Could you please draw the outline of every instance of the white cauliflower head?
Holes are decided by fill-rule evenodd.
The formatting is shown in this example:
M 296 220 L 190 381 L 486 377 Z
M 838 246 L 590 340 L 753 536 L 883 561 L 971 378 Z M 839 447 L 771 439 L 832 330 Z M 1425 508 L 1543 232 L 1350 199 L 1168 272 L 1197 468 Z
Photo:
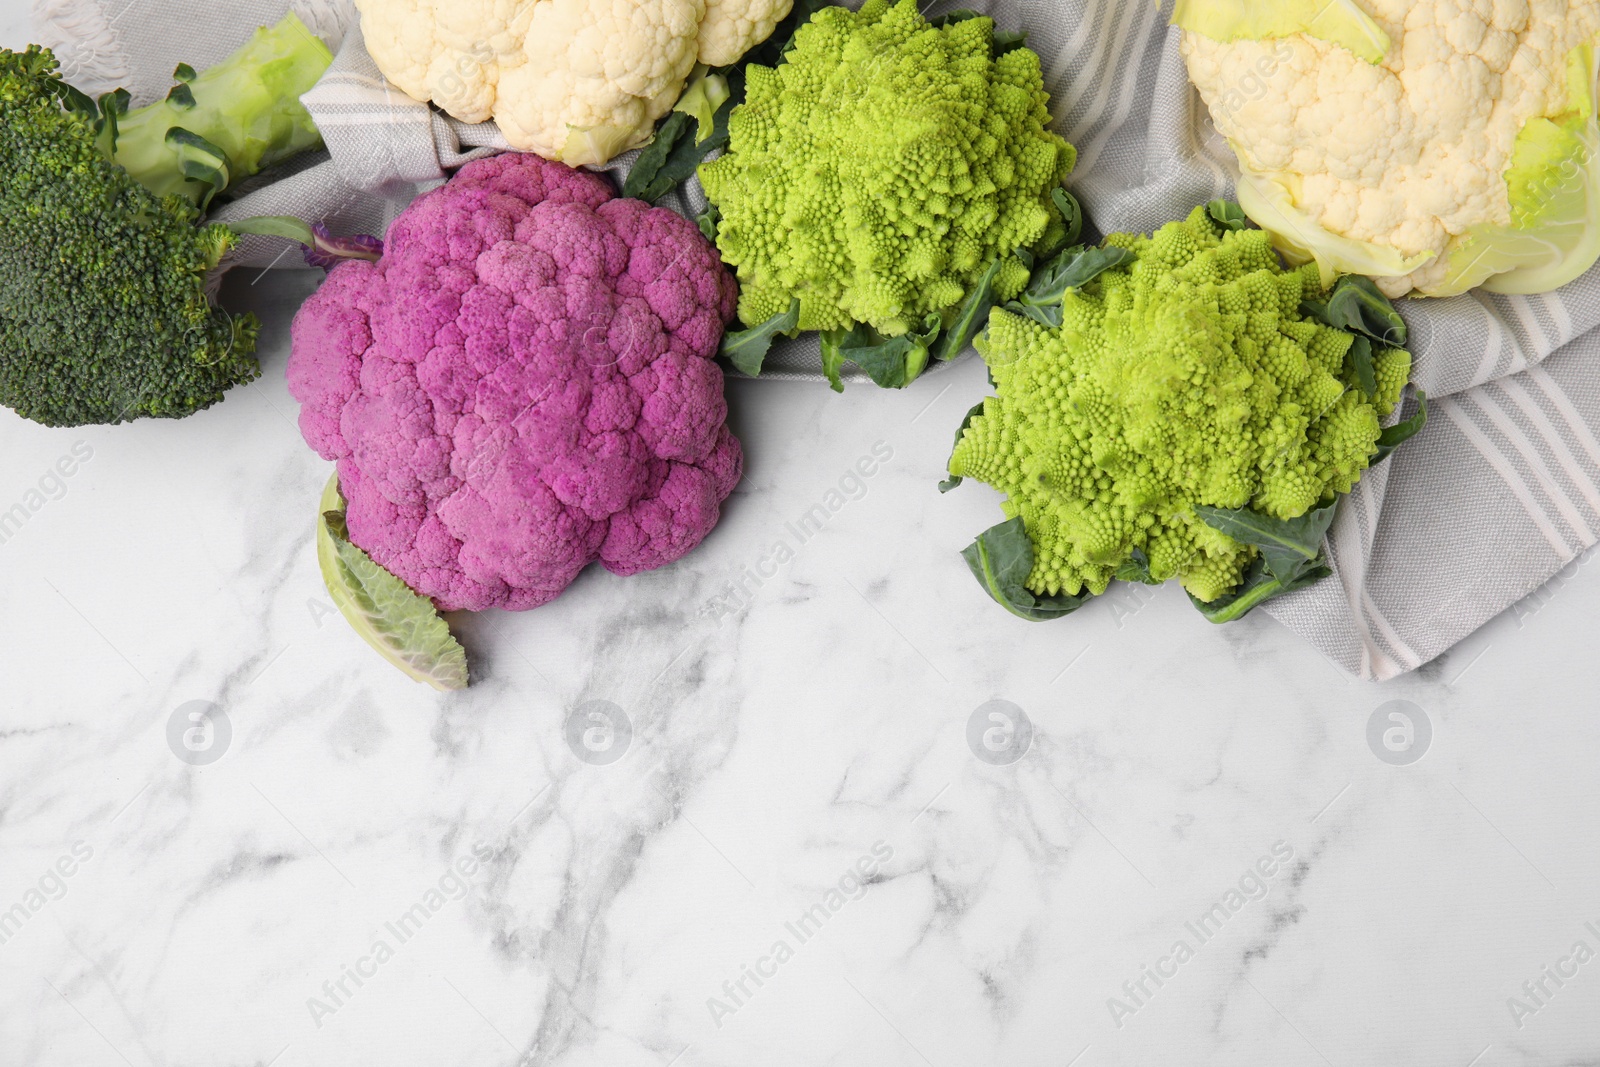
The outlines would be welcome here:
M 1337 272 L 1374 276 L 1387 294 L 1452 295 L 1480 285 L 1506 293 L 1547 291 L 1573 279 L 1600 258 L 1600 129 L 1595 122 L 1595 41 L 1600 32 L 1599 0 L 1276 0 L 1180 0 L 1174 21 L 1186 30 L 1182 46 L 1189 70 L 1219 129 L 1240 157 L 1239 202 L 1294 261 L 1318 260 L 1327 279 Z
M 699 40 L 699 61 L 713 67 L 731 65 L 753 46 L 767 39 L 792 7 L 792 0 L 707 0 L 705 16 L 701 24 Z
M 412 98 L 433 104 L 466 123 L 496 119 L 510 145 L 573 165 L 599 164 L 650 139 L 655 122 L 673 107 L 697 63 L 726 66 L 768 36 L 792 7 L 792 0 L 356 0 L 369 53 L 388 80 Z

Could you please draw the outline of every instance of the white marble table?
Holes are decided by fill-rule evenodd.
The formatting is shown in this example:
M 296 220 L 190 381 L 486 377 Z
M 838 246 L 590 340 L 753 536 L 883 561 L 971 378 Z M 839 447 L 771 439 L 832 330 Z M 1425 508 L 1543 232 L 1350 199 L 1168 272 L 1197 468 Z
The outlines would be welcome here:
M 955 552 L 999 516 L 984 486 L 935 493 L 955 424 L 984 390 L 982 368 L 970 362 L 899 393 L 740 381 L 729 392 L 749 471 L 713 537 L 680 565 L 627 580 L 592 572 L 545 609 L 454 619 L 475 664 L 471 690 L 445 697 L 409 682 L 370 652 L 329 607 L 312 555 L 311 522 L 328 467 L 301 443 L 283 378 L 288 320 L 317 273 L 233 276 L 228 297 L 264 316 L 263 379 L 192 420 L 48 431 L 0 412 L 0 512 L 22 502 L 29 516 L 0 546 L 0 1065 L 7 1067 L 393 1067 L 867 1065 L 1557 1065 L 1600 1058 L 1600 861 L 1595 568 L 1576 567 L 1432 666 L 1382 687 L 1353 681 L 1266 617 L 1213 629 L 1172 589 L 1120 593 L 1052 625 L 1018 622 L 985 600 Z M 0 4 L 0 43 L 25 39 L 20 4 Z M 787 524 L 838 500 L 821 529 L 801 542 Z

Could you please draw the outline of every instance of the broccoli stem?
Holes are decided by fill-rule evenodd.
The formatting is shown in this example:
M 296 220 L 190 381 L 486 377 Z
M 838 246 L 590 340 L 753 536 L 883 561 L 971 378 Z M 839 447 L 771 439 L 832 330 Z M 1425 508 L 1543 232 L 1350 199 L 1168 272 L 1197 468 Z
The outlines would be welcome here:
M 383 253 L 383 241 L 370 235 L 335 236 L 321 222 L 313 224 L 292 216 L 258 216 L 226 223 L 233 233 L 265 235 L 285 238 L 303 245 L 306 261 L 312 266 L 330 269 L 347 259 L 380 260 Z
M 198 75 L 185 64 L 174 72 L 178 83 L 164 100 L 116 117 L 112 159 L 157 196 L 180 195 L 203 209 L 214 195 L 260 170 L 320 144 L 322 138 L 298 97 L 316 83 L 333 59 L 327 47 L 291 12 L 274 27 L 259 27 L 249 42 L 223 62 Z

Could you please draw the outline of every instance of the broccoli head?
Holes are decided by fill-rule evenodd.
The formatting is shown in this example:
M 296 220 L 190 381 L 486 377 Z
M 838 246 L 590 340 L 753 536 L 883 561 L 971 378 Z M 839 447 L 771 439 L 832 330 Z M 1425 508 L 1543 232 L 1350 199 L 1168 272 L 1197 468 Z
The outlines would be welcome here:
M 1113 234 L 1106 246 L 1127 249 L 1133 257 L 1065 296 L 1059 328 L 998 308 L 980 345 L 998 391 L 961 433 L 950 461 L 950 473 L 985 481 L 1008 495 L 1003 510 L 1022 519 L 1035 551 L 1026 589 L 1043 596 L 1101 594 L 1121 566 L 1142 554 L 1154 582 L 1176 577 L 1197 600 L 1210 603 L 1238 588 L 1257 551 L 1202 521 L 1195 508 L 1251 509 L 1277 520 L 1295 519 L 1349 491 L 1376 454 L 1381 419 L 1393 410 L 1409 377 L 1410 355 L 1402 349 L 1374 346 L 1367 393 L 1353 351 L 1357 336 L 1303 316 L 1303 303 L 1324 296 L 1315 266 L 1285 272 L 1263 231 L 1220 228 L 1203 208 L 1149 236 Z
M 906 335 L 933 314 L 950 317 L 996 258 L 1005 260 L 994 287 L 1001 300 L 1014 297 L 1027 282 L 1028 269 L 1011 253 L 1060 243 L 1066 226 L 1050 197 L 1076 163 L 1073 146 L 1047 129 L 1050 122 L 1039 57 L 996 36 L 990 18 L 951 18 L 934 27 L 919 14 L 916 0 L 870 0 L 857 13 L 841 7 L 824 8 L 796 33 L 793 48 L 775 69 L 752 64 L 746 71 L 746 100 L 730 114 L 728 153 L 699 170 L 706 195 L 720 213 L 716 240 L 724 260 L 736 267 L 741 286 L 740 318 L 750 326 L 783 314 L 798 297 L 800 330 L 839 330 L 863 323 L 888 336 Z
M 207 277 L 238 238 L 228 226 L 202 223 L 202 210 L 213 195 L 262 167 L 321 140 L 297 97 L 311 87 L 332 59 L 326 47 L 292 15 L 271 29 L 261 29 L 240 52 L 201 76 L 181 65 L 168 98 L 129 113 L 121 90 L 93 101 L 63 81 L 49 49 L 0 50 L 0 278 L 0 403 L 29 419 L 51 426 L 116 423 L 142 417 L 182 417 L 212 405 L 230 388 L 260 374 L 253 354 L 259 324 L 252 315 L 234 316 L 210 303 Z

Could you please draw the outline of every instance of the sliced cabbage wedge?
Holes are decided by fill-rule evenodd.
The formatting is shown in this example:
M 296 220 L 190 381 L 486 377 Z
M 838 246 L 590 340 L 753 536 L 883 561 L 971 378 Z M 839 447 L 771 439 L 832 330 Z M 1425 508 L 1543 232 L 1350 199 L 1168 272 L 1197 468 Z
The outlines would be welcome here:
M 1173 25 L 1223 43 L 1239 40 L 1258 40 L 1303 34 L 1340 45 L 1371 64 L 1381 63 L 1393 42 L 1380 25 L 1351 0 L 1178 0 L 1172 20 Z
M 330 597 L 357 633 L 387 660 L 413 679 L 443 691 L 465 689 L 469 681 L 465 652 L 428 598 L 420 596 L 347 539 L 343 518 L 346 504 L 334 475 L 327 484 L 320 502 L 316 539 L 319 566 Z
M 1330 289 L 1339 275 L 1352 274 L 1378 279 L 1408 276 L 1434 258 L 1432 251 L 1407 257 L 1392 247 L 1340 236 L 1324 228 L 1298 207 L 1292 190 L 1278 177 L 1245 171 L 1236 183 L 1237 200 L 1240 206 L 1253 221 L 1272 236 L 1273 243 L 1291 264 L 1298 265 L 1316 260 L 1324 289 Z

